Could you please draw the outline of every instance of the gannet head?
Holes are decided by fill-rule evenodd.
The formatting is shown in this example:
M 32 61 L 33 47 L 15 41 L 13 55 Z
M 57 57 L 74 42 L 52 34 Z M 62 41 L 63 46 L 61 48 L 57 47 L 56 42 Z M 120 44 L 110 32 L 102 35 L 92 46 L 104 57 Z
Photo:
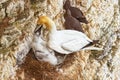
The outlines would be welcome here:
M 49 17 L 45 16 L 41 16 L 38 18 L 37 25 L 44 25 L 46 26 L 42 26 L 46 29 L 51 30 L 51 26 L 52 22 L 51 24 L 52 21 Z

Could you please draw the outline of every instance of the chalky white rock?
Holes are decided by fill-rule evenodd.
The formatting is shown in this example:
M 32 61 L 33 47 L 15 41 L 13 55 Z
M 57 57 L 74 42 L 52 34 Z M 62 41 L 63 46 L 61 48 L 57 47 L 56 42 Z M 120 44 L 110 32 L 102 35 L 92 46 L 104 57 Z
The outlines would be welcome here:
M 86 50 L 102 50 L 101 48 L 93 47 L 85 47 L 88 45 L 92 42 L 93 42 L 92 40 L 87 37 L 84 33 L 78 31 L 72 30 L 61 30 L 57 31 L 56 26 L 53 20 L 46 16 L 40 16 L 37 22 L 38 25 L 44 25 L 43 28 L 49 31 L 48 35 L 48 39 L 47 44 L 49 47 L 57 52 L 61 53 L 62 54 L 68 54 L 82 50 L 82 49 L 84 50 L 88 49 Z

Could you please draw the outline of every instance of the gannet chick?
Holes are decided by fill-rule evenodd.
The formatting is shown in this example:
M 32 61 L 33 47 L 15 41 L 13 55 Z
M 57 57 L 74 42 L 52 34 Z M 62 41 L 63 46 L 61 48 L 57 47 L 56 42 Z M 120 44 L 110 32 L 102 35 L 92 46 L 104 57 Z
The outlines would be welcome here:
M 54 51 L 47 47 L 46 42 L 42 40 L 41 35 L 40 37 L 40 33 L 41 27 L 40 28 L 36 28 L 34 32 L 33 39 L 32 48 L 34 52 L 36 58 L 40 61 L 44 61 L 49 63 L 53 65 L 57 65 L 58 63 L 56 56 L 54 55 Z
M 68 0 L 66 0 L 66 1 L 63 7 L 65 10 L 69 9 L 71 13 L 72 16 L 81 22 L 86 23 L 87 25 L 88 22 L 86 18 L 81 10 L 75 7 L 73 7 L 70 5 L 70 1 Z
M 77 19 L 71 16 L 71 13 L 69 9 L 67 9 L 64 15 L 65 21 L 64 23 L 65 29 L 70 29 L 79 31 L 84 32 L 80 23 Z
M 47 45 L 52 49 L 59 53 L 64 54 L 69 54 L 74 52 L 79 51 L 82 49 L 86 50 L 84 49 L 88 49 L 87 50 L 89 49 L 94 50 L 102 50 L 101 48 L 91 47 L 88 48 L 86 47 L 85 46 L 91 43 L 92 42 L 93 42 L 92 40 L 87 37 L 84 33 L 78 31 L 72 30 L 61 30 L 57 31 L 55 23 L 50 18 L 46 16 L 40 16 L 37 22 L 38 25 L 43 25 L 46 27 L 42 27 L 45 29 L 49 31 L 48 36 L 48 38 Z

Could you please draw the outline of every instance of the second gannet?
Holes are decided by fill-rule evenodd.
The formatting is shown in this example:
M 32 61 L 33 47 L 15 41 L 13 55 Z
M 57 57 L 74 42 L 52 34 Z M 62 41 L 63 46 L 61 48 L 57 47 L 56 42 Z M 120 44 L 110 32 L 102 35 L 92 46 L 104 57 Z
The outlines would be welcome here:
M 38 25 L 43 25 L 46 27 L 42 27 L 50 32 L 48 34 L 48 39 L 47 44 L 49 47 L 57 52 L 61 53 L 62 54 L 68 54 L 79 51 L 82 49 L 85 49 L 83 50 L 87 49 L 90 50 L 88 49 L 93 50 L 102 50 L 101 48 L 93 47 L 84 47 L 87 45 L 92 43 L 93 41 L 87 37 L 84 33 L 78 31 L 72 30 L 59 30 L 59 32 L 56 28 L 56 26 L 53 20 L 46 16 L 40 16 L 37 22 Z

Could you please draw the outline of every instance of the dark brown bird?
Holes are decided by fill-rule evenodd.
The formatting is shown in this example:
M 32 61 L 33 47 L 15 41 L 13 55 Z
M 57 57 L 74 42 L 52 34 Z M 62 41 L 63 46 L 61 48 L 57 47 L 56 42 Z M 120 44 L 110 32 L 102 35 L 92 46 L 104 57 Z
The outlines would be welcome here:
M 67 9 L 64 15 L 65 21 L 64 23 L 65 29 L 70 29 L 79 31 L 84 32 L 79 21 L 75 18 L 71 16 L 71 13 L 69 9 Z
M 68 0 L 66 0 L 66 1 L 63 7 L 65 10 L 69 9 L 71 13 L 72 16 L 81 22 L 85 23 L 86 25 L 88 22 L 86 18 L 81 10 L 75 7 L 73 7 L 70 5 L 70 1 Z

